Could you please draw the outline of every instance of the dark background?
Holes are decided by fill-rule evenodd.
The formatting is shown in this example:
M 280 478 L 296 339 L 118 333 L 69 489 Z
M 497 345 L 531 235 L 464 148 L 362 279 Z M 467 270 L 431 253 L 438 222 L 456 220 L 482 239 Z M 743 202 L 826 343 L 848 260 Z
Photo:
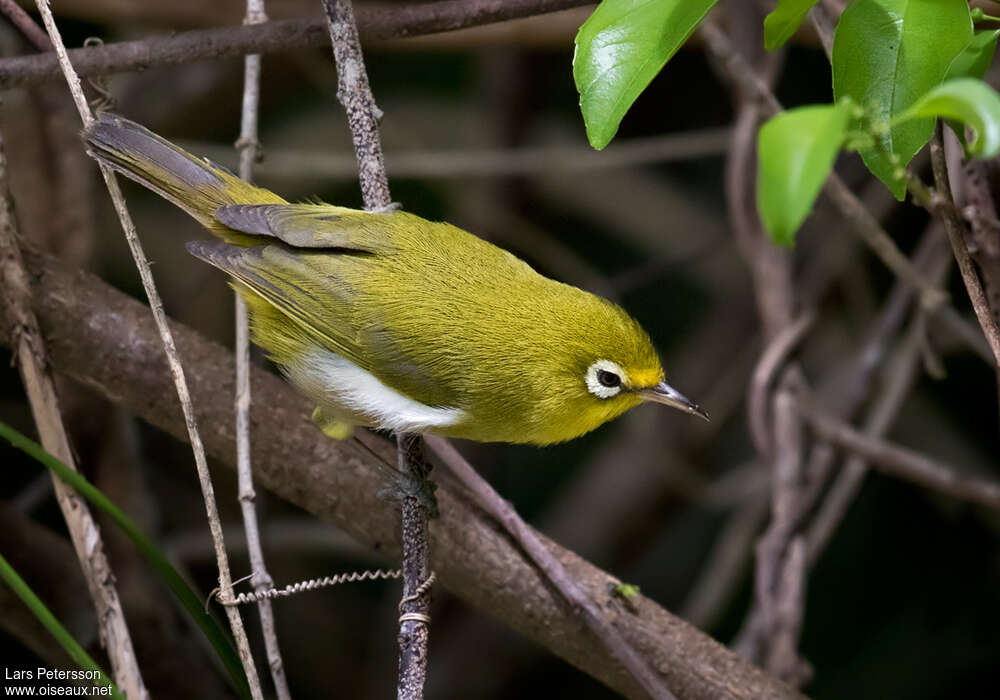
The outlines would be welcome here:
M 747 439 L 745 393 L 761 344 L 750 279 L 728 227 L 722 184 L 726 139 L 704 157 L 629 167 L 551 170 L 543 157 L 534 175 L 439 173 L 445 155 L 547 145 L 588 149 L 571 74 L 572 38 L 587 9 L 538 18 L 502 33 L 498 27 L 365 47 L 371 85 L 385 116 L 382 127 L 393 198 L 414 214 L 450 221 L 502 245 L 550 276 L 614 297 L 641 321 L 659 347 L 671 384 L 700 402 L 714 418 L 709 425 L 675 412 L 645 406 L 573 443 L 547 448 L 460 444 L 462 452 L 533 525 L 727 643 L 737 633 L 751 600 L 753 539 L 767 523 L 768 473 Z M 815 698 L 994 698 L 1000 677 L 1000 539 L 996 514 L 887 477 L 872 474 L 809 578 L 801 650 L 816 672 L 804 691 Z M 138 280 L 105 192 L 75 137 L 75 117 L 61 85 L 3 93 L 0 113 L 19 218 L 26 239 L 142 298 Z M 65 380 L 59 386 L 83 472 L 145 526 L 205 592 L 215 585 L 214 563 L 189 448 Z M 294 697 L 382 698 L 394 694 L 396 583 L 364 583 L 304 595 L 275 604 L 279 636 Z M 336 76 L 328 49 L 265 56 L 262 87 L 260 183 L 291 199 L 311 197 L 360 207 L 346 123 L 335 97 Z M 439 589 L 435 592 L 428 686 L 429 698 L 612 697 L 611 691 Z M 121 75 L 104 82 L 116 111 L 235 169 L 243 62 L 224 59 Z M 975 474 L 997 477 L 998 423 L 995 377 L 987 363 L 961 347 L 940 344 L 945 379 L 919 378 L 889 437 Z M 805 274 L 829 260 L 834 274 L 810 298 L 820 313 L 800 357 L 808 378 L 820 380 L 857 349 L 893 283 L 892 275 L 862 247 L 834 212 L 822 204 L 801 233 L 796 265 Z M 187 256 L 182 242 L 203 235 L 196 224 L 169 204 L 131 184 L 124 186 L 170 316 L 231 345 L 232 300 L 222 275 Z M 225 695 L 201 649 L 129 550 L 110 533 L 112 555 L 153 697 Z M 731 96 L 695 40 L 677 55 L 626 116 L 616 140 L 721 130 L 733 121 Z M 268 566 L 279 583 L 387 563 L 289 504 L 258 491 Z M 95 35 L 109 42 L 188 28 L 240 23 L 243 9 L 236 3 L 80 1 L 56 6 L 68 46 Z M 62 519 L 38 466 L 1 445 L 0 513 L 9 524 L 30 518 L 63 538 Z M 91 652 L 101 656 L 85 597 L 58 597 L 73 575 L 29 570 L 34 546 L 7 525 L 0 546 Z M 777 94 L 789 106 L 830 99 L 829 66 L 819 46 L 807 37 L 795 41 L 785 57 Z M 851 156 L 838 164 L 843 176 L 871 204 L 905 252 L 926 226 L 925 213 L 893 199 Z M 707 607 L 698 601 L 715 550 L 726 537 L 738 543 L 727 592 Z M 0 419 L 35 435 L 16 370 L 0 373 Z M 0 659 L 9 668 L 44 662 L 0 619 Z M 214 469 L 216 491 L 228 530 L 240 531 L 235 477 L 228 469 Z M 5 56 L 29 52 L 14 30 L 0 20 L 0 46 Z M 313 14 L 312 2 L 274 2 L 271 17 Z M 430 171 L 415 177 L 393 166 L 415 151 L 423 154 Z M 960 312 L 972 318 L 962 282 L 954 275 L 949 288 Z M 249 571 L 244 552 L 232 534 L 234 576 Z M 340 156 L 323 173 L 301 156 Z M 247 613 L 251 635 L 259 643 L 255 614 Z M 3 599 L 4 621 L 18 603 Z M 62 138 L 44 143 L 50 126 Z

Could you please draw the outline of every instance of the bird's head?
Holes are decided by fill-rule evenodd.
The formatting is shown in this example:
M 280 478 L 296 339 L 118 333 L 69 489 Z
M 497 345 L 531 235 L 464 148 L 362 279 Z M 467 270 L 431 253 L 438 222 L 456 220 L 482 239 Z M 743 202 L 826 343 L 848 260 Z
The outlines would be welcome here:
M 550 411 L 550 435 L 539 442 L 561 441 L 583 434 L 643 403 L 660 403 L 706 419 L 708 415 L 696 404 L 666 382 L 663 368 L 650 339 L 639 323 L 618 306 L 588 294 L 587 299 L 578 299 L 572 323 L 561 324 L 559 330 L 553 330 L 547 344 L 548 356 L 541 361 L 561 367 L 546 393 L 553 401 L 546 406 Z
M 584 376 L 584 382 L 588 392 L 599 402 L 624 405 L 624 410 L 643 402 L 659 403 L 708 419 L 707 414 L 695 403 L 682 394 L 665 381 L 663 371 L 658 360 L 650 361 L 646 358 L 629 356 L 625 353 L 619 353 L 620 362 L 603 357 L 595 359 L 588 367 Z

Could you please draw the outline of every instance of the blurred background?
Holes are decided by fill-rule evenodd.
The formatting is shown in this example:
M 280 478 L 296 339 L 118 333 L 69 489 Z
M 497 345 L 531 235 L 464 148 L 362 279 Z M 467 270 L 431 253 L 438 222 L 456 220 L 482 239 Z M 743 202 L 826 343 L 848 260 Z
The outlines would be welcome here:
M 384 114 L 382 133 L 393 197 L 408 211 L 468 229 L 512 251 L 543 273 L 617 300 L 644 324 L 660 351 L 670 383 L 708 409 L 712 423 L 648 406 L 571 443 L 545 448 L 458 443 L 462 452 L 532 525 L 727 644 L 736 639 L 752 603 L 754 545 L 768 522 L 771 477 L 748 438 L 746 399 L 750 377 L 763 345 L 752 280 L 728 219 L 723 177 L 735 113 L 733 93 L 696 37 L 675 57 L 629 112 L 613 145 L 598 155 L 587 146 L 571 71 L 574 34 L 592 7 L 426 37 L 369 43 L 365 55 L 373 92 Z M 1000 687 L 1000 521 L 996 514 L 879 474 L 870 474 L 809 573 L 800 650 L 814 672 L 804 691 L 815 698 L 988 698 Z M 82 152 L 75 113 L 61 81 L 3 92 L 0 116 L 21 232 L 32 244 L 142 299 L 136 272 L 94 164 Z M 194 469 L 189 448 L 66 379 L 58 387 L 83 473 L 143 525 L 205 592 L 215 586 L 215 566 Z M 312 198 L 361 207 L 347 123 L 335 97 L 336 75 L 329 48 L 281 52 L 263 59 L 258 182 L 292 200 Z M 294 697 L 385 698 L 395 691 L 396 582 L 346 585 L 277 602 L 274 614 Z M 823 201 L 800 235 L 793 261 L 800 306 L 817 312 L 798 359 L 814 385 L 829 383 L 860 350 L 893 288 L 894 278 Z M 427 694 L 429 698 L 614 697 L 612 691 L 438 588 L 435 592 Z M 919 368 L 888 437 L 980 476 L 1000 477 L 996 378 L 989 364 L 965 345 L 932 335 L 926 356 L 937 378 Z M 235 170 L 243 63 L 228 59 L 154 68 L 97 82 L 117 112 Z M 93 617 L 46 474 L 5 444 L 0 447 L 0 548 L 96 658 L 102 659 Z M 104 530 L 147 682 L 155 697 L 226 697 L 229 692 L 199 645 L 114 528 Z M 182 242 L 204 235 L 195 223 L 168 203 L 127 182 L 125 190 L 170 316 L 225 344 L 232 345 L 232 297 L 221 274 L 187 255 Z M 80 46 L 90 36 L 113 42 L 188 29 L 240 24 L 245 10 L 239 1 L 61 0 L 55 7 L 68 46 Z M 386 563 L 331 527 L 259 489 L 258 503 L 270 573 L 283 583 Z M 806 32 L 792 43 L 778 69 L 775 90 L 785 106 L 830 100 L 829 65 L 818 42 Z M 894 199 L 853 157 L 844 157 L 837 169 L 909 255 L 929 223 L 923 211 Z M 20 603 L 0 588 L 0 657 L 6 666 L 61 665 L 51 642 L 24 633 Z M 233 472 L 213 470 L 236 577 L 248 573 Z M 0 420 L 36 435 L 17 371 L 0 372 Z M 271 19 L 318 15 L 319 2 L 268 0 Z M 0 51 L 4 57 L 34 52 L 8 23 L 0 19 Z M 960 313 L 973 318 L 961 280 L 954 274 L 947 286 Z M 876 400 L 895 357 L 890 353 L 864 402 Z M 718 21 L 736 29 L 743 20 L 723 2 Z M 255 614 L 247 613 L 252 639 L 264 659 Z

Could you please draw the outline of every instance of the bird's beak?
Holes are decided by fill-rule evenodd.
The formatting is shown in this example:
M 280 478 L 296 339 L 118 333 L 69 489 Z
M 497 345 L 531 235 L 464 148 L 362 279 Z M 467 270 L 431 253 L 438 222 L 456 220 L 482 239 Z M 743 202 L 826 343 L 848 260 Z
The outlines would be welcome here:
M 655 386 L 641 389 L 636 392 L 643 400 L 662 404 L 673 407 L 708 420 L 708 415 L 694 402 L 683 395 L 665 382 L 661 382 Z

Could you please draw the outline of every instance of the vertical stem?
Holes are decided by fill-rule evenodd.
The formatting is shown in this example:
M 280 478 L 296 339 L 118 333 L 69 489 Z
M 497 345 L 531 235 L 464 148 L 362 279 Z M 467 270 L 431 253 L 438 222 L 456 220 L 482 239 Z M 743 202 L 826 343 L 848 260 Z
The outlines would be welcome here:
M 338 76 L 338 99 L 345 109 L 354 144 L 364 205 L 367 210 L 380 210 L 390 206 L 391 200 L 378 127 L 381 113 L 374 101 L 365 68 L 351 0 L 323 0 Z M 426 670 L 429 629 L 429 555 L 428 514 L 426 506 L 417 495 L 405 495 L 401 505 L 404 593 L 400 606 L 398 698 L 408 700 L 422 699 Z M 399 470 L 422 487 L 430 470 L 422 454 L 421 436 L 400 433 L 397 437 Z
M 429 588 L 422 585 L 430 579 L 428 517 L 424 502 L 416 495 L 405 495 L 402 501 L 402 550 L 403 598 L 400 604 L 401 618 L 398 635 L 399 655 L 398 700 L 417 700 L 423 697 L 423 689 L 426 676 L 429 629 Z M 399 469 L 419 479 L 425 479 L 430 471 L 429 465 L 424 458 L 421 436 L 413 434 L 401 434 L 397 436 Z
M 61 416 L 54 384 L 46 362 L 45 344 L 30 302 L 31 289 L 18 244 L 15 219 L 7 182 L 7 165 L 0 137 L 0 297 L 17 323 L 12 344 L 34 419 L 43 447 L 71 468 L 75 469 L 74 458 Z M 131 698 L 141 700 L 149 696 L 143 681 L 110 566 L 105 554 L 100 530 L 85 502 L 73 490 L 52 474 L 58 504 L 62 512 L 97 614 L 103 643 L 112 666 L 112 674 L 119 688 Z
M 265 563 L 255 506 L 255 492 L 253 482 L 250 437 L 250 412 L 251 400 L 249 327 L 247 307 L 238 293 L 234 293 L 236 334 L 235 343 L 236 368 L 235 417 L 239 499 L 246 537 L 251 573 L 251 584 L 256 592 L 272 588 L 273 582 Z M 240 136 L 236 143 L 239 154 L 239 177 L 248 182 L 252 181 L 254 164 L 259 154 L 258 127 L 260 88 L 261 58 L 259 54 L 245 55 L 244 88 L 242 104 Z M 257 604 L 268 663 L 278 700 L 290 700 L 290 694 L 276 631 L 271 599 L 261 598 Z M 263 0 L 247 0 L 244 24 L 257 24 L 267 21 Z
M 346 111 L 359 168 L 359 177 L 365 209 L 378 210 L 388 206 L 391 202 L 378 125 L 382 113 L 375 103 L 366 72 L 351 0 L 323 0 L 323 6 L 328 20 L 333 51 L 338 74 L 338 99 Z
M 991 312 L 987 298 L 971 257 L 965 238 L 965 227 L 956 212 L 946 165 L 942 137 L 942 126 L 939 121 L 930 144 L 930 150 L 935 187 L 945 199 L 945 205 L 936 208 L 943 222 L 964 282 L 978 320 L 994 356 L 994 363 L 1000 371 L 1000 327 Z
M 113 171 L 106 165 L 100 163 L 100 169 L 140 276 L 161 339 L 184 418 L 195 462 L 217 561 L 220 589 L 224 600 L 232 599 L 232 582 L 222 529 L 204 447 L 197 424 L 185 374 L 148 261 Z M 55 50 L 58 60 L 84 127 L 90 127 L 94 119 L 84 94 L 79 77 L 72 65 L 49 5 L 49 0 L 36 0 L 36 5 Z M 263 698 L 256 669 L 240 614 L 236 606 L 224 606 L 253 698 Z

